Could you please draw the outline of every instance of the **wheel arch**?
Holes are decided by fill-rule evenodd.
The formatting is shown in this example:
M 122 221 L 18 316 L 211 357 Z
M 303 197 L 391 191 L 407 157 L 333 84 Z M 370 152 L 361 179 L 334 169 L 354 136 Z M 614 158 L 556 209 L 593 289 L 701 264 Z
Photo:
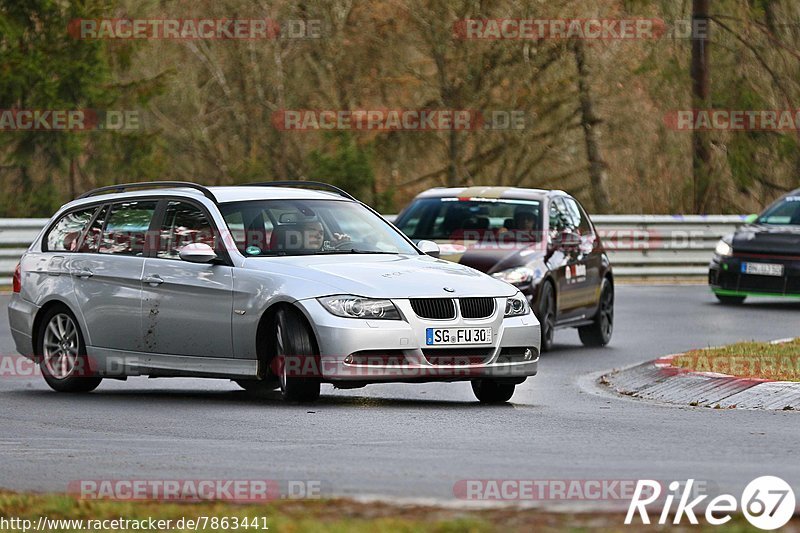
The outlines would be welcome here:
M 282 309 L 287 310 L 293 313 L 303 321 L 310 335 L 315 354 L 319 354 L 319 346 L 316 332 L 309 318 L 300 306 L 291 301 L 285 300 L 281 300 L 273 303 L 262 312 L 256 330 L 256 355 L 258 363 L 258 374 L 262 379 L 266 377 L 267 373 L 273 354 L 273 340 L 270 330 L 277 314 Z
M 62 307 L 69 311 L 77 321 L 84 339 L 84 343 L 87 343 L 87 334 L 86 329 L 79 316 L 69 303 L 59 298 L 52 298 L 43 303 L 36 313 L 32 324 L 31 333 L 34 355 L 37 361 L 41 358 L 41 353 L 35 353 L 39 351 L 39 345 L 42 323 L 44 316 L 52 309 L 58 307 Z

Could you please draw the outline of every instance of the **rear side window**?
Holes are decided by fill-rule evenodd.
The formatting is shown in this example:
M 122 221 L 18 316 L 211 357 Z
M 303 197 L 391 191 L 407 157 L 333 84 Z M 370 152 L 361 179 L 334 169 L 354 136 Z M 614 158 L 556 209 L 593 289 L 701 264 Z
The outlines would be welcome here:
M 192 243 L 204 243 L 214 248 L 214 235 L 211 223 L 203 211 L 197 206 L 184 202 L 170 201 L 167 206 L 160 234 L 157 257 L 165 259 L 178 259 L 181 248 Z
M 64 251 L 73 252 L 78 251 L 79 240 L 82 234 L 91 220 L 98 206 L 94 206 L 89 208 L 72 211 L 62 216 L 50 230 L 46 237 L 46 251 Z
M 122 255 L 144 256 L 145 238 L 156 208 L 157 201 L 132 201 L 113 204 L 102 233 L 98 253 Z

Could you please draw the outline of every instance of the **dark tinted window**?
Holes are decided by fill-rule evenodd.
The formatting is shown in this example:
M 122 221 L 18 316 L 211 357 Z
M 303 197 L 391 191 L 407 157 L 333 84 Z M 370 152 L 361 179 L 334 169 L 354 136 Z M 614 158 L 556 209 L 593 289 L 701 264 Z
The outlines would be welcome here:
M 167 206 L 159 237 L 158 258 L 175 259 L 179 258 L 180 249 L 187 244 L 196 243 L 204 243 L 214 247 L 214 236 L 211 224 L 204 212 L 198 207 L 190 203 L 175 201 L 170 201 Z
M 566 207 L 567 214 L 571 224 L 571 228 L 579 230 L 577 231 L 582 235 L 586 235 L 592 232 L 587 216 L 576 200 L 569 198 L 565 198 L 564 203 Z
M 93 207 L 69 212 L 61 217 L 47 234 L 45 241 L 47 251 L 68 251 L 72 252 L 77 251 L 80 237 L 97 209 L 97 205 Z
M 549 217 L 549 224 L 551 233 L 554 231 L 559 232 L 570 229 L 574 227 L 572 218 L 569 215 L 566 206 L 561 198 L 556 198 L 550 202 Z
M 396 222 L 399 229 L 413 239 L 427 239 L 446 240 L 455 239 L 476 240 L 487 238 L 490 234 L 499 236 L 511 232 L 522 234 L 529 240 L 537 235 L 542 226 L 541 202 L 537 200 L 495 199 L 472 198 L 468 199 L 450 198 L 417 199 Z
M 113 204 L 104 229 L 98 252 L 108 254 L 143 256 L 144 252 L 145 237 L 150 225 L 156 207 L 157 201 L 132 201 Z
M 800 196 L 793 195 L 785 198 L 775 205 L 769 208 L 759 217 L 758 222 L 763 224 L 782 225 L 800 225 Z

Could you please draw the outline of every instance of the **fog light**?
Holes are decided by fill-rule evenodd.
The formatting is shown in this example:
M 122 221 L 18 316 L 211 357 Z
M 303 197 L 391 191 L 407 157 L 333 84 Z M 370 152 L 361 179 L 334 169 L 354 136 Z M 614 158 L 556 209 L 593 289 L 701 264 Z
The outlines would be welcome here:
M 533 351 L 530 349 L 525 349 L 524 356 L 524 360 L 527 361 L 531 360 L 533 357 Z
M 347 364 L 352 364 L 353 362 L 353 356 L 351 355 L 349 355 L 345 357 L 344 362 Z

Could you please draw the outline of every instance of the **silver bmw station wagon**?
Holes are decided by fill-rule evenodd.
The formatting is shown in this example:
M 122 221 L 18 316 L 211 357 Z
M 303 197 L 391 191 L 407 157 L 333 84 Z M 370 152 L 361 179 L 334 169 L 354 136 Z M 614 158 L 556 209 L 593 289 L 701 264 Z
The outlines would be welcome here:
M 61 208 L 23 255 L 14 277 L 14 292 L 8 309 L 11 330 L 19 352 L 39 363 L 46 382 L 57 392 L 87 392 L 95 389 L 103 378 L 124 379 L 130 376 L 225 378 L 251 391 L 279 389 L 286 400 L 311 402 L 319 397 L 321 382 L 348 389 L 381 382 L 469 381 L 480 402 L 506 402 L 520 383 L 537 372 L 541 329 L 525 297 L 515 287 L 465 266 L 438 259 L 438 245 L 429 241 L 412 242 L 376 212 L 337 187 L 315 182 L 281 182 L 208 188 L 189 182 L 148 182 L 105 187 L 91 191 Z

